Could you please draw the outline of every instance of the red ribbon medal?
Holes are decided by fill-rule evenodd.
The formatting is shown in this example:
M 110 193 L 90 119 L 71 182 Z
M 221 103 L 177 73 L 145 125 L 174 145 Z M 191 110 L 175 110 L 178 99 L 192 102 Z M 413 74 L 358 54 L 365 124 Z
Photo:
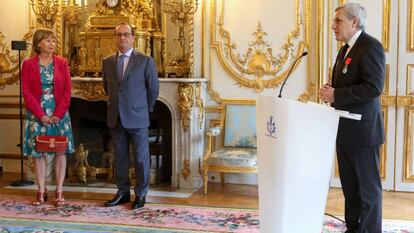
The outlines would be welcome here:
M 348 57 L 350 58 L 346 58 L 345 63 L 344 69 L 343 69 L 342 73 L 345 74 L 347 73 L 347 69 L 349 64 L 351 63 L 352 59 L 353 58 Z

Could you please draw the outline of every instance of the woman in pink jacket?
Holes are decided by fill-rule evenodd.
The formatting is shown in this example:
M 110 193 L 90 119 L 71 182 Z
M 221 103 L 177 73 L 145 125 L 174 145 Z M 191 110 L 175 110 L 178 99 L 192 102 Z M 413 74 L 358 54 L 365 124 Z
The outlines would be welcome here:
M 72 130 L 70 118 L 68 110 L 70 104 L 71 90 L 71 79 L 68 65 L 66 60 L 60 57 L 54 55 L 55 43 L 55 36 L 53 31 L 46 29 L 39 29 L 34 34 L 32 44 L 32 57 L 24 61 L 22 67 L 22 90 L 25 101 L 26 111 L 25 138 L 23 146 L 23 155 L 33 157 L 35 174 L 38 187 L 37 196 L 34 205 L 39 205 L 47 201 L 47 190 L 45 185 L 46 161 L 49 156 L 54 156 L 55 162 L 55 174 L 56 178 L 55 205 L 62 205 L 65 201 L 62 194 L 62 189 L 65 176 L 66 166 L 66 154 L 70 154 L 74 153 L 74 146 Z M 38 135 L 62 135 L 68 137 L 68 147 L 66 153 L 40 153 L 36 151 L 36 146 L 35 137 Z

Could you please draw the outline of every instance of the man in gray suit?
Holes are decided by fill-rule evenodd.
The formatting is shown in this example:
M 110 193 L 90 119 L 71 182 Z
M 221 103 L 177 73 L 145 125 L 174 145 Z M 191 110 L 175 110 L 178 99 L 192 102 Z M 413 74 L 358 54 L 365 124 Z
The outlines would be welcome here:
M 153 59 L 133 50 L 134 32 L 131 26 L 126 23 L 121 23 L 115 28 L 116 42 L 118 49 L 117 53 L 104 59 L 103 62 L 103 78 L 104 88 L 108 98 L 108 112 L 107 121 L 111 134 L 115 152 L 115 169 L 116 183 L 118 190 L 114 198 L 104 204 L 107 206 L 113 206 L 128 202 L 130 201 L 129 158 L 129 144 L 131 141 L 134 157 L 134 163 L 136 179 L 136 185 L 134 189 L 135 195 L 135 200 L 132 206 L 133 210 L 144 206 L 148 190 L 150 169 L 148 137 L 149 115 L 153 108 L 159 93 L 159 82 L 155 64 Z

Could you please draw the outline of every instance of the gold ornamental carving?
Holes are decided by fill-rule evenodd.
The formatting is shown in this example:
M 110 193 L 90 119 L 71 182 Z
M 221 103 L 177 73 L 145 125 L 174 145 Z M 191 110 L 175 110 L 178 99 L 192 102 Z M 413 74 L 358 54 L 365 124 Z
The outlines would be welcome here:
M 188 176 L 191 174 L 190 165 L 190 160 L 188 159 L 184 159 L 183 163 L 183 167 L 181 173 L 185 181 L 186 179 L 187 181 Z
M 190 125 L 192 106 L 193 108 L 193 101 L 194 89 L 192 84 L 186 83 L 179 83 L 178 90 L 178 107 L 182 124 L 183 129 L 186 133 L 188 130 Z
M 107 100 L 107 96 L 106 96 L 103 85 L 101 81 L 93 81 L 83 80 L 81 81 L 75 80 L 72 82 L 73 94 L 81 96 L 85 99 L 91 101 L 96 101 L 100 100 L 105 101 Z
M 193 29 L 194 25 L 193 17 L 198 8 L 199 2 L 198 0 L 171 0 L 163 2 L 164 6 L 164 10 L 167 14 L 171 15 L 171 22 L 178 26 L 178 37 L 176 40 L 179 42 L 180 54 L 173 56 L 169 61 L 165 69 L 165 76 L 168 77 L 170 73 L 178 77 L 192 77 L 194 73 L 193 68 L 194 63 L 193 59 L 193 47 L 194 33 Z M 190 43 L 188 46 L 185 38 L 190 38 Z M 186 37 L 186 29 L 189 25 L 189 31 Z M 187 45 L 191 51 L 187 53 Z
M 135 27 L 140 28 L 152 28 L 150 19 L 153 17 L 153 6 L 151 0 L 125 0 L 119 1 L 118 5 L 114 8 L 110 7 L 106 4 L 106 0 L 99 0 L 96 5 L 96 9 L 92 12 L 86 25 L 87 29 L 92 28 L 99 28 L 104 27 L 111 28 L 121 22 L 125 22 L 124 19 L 126 18 L 133 17 L 133 20 L 128 22 Z M 121 16 L 125 17 L 125 18 L 112 17 L 110 16 Z
M 221 98 L 219 93 L 215 90 L 213 88 L 213 81 L 211 78 L 207 85 L 207 92 L 212 100 L 214 100 L 216 103 L 221 104 L 222 102 L 222 98 Z
M 265 88 L 269 88 L 274 87 L 280 84 L 286 76 L 290 68 L 295 69 L 297 65 L 292 61 L 296 60 L 308 45 L 303 42 L 299 43 L 296 49 L 295 41 L 301 34 L 301 29 L 302 21 L 299 9 L 299 1 L 296 0 L 296 25 L 294 30 L 289 33 L 287 40 L 282 46 L 282 52 L 274 56 L 271 44 L 263 38 L 268 34 L 262 28 L 259 21 L 256 31 L 253 34 L 255 38 L 253 41 L 249 42 L 247 51 L 243 54 L 237 52 L 238 45 L 233 42 L 229 31 L 224 28 L 224 0 L 222 2 L 222 11 L 219 20 L 217 24 L 219 33 L 223 41 L 212 41 L 217 51 L 219 61 L 227 72 L 242 86 L 251 88 L 255 88 L 258 93 Z M 291 63 L 285 72 L 280 73 L 290 59 Z M 254 76 L 254 78 L 246 76 Z
M 408 3 L 408 16 L 407 21 L 408 19 L 407 26 L 407 43 L 408 51 L 413 52 L 414 52 L 414 0 L 408 0 L 407 5 Z
M 76 175 L 78 179 L 84 183 L 87 183 L 87 174 L 90 167 L 88 163 L 88 157 L 89 151 L 85 148 L 83 144 L 81 143 L 78 148 L 78 149 L 75 154 L 75 162 L 76 160 L 75 169 Z
M 414 169 L 412 165 L 414 159 L 413 156 L 413 150 L 412 152 L 414 135 L 412 134 L 413 124 L 413 120 L 414 108 L 410 107 L 407 107 L 405 111 L 405 127 L 404 148 L 404 157 L 403 161 L 404 163 L 404 175 L 403 180 L 407 182 L 413 182 L 414 180 Z
M 58 0 L 30 0 L 30 4 L 34 13 L 37 15 L 37 21 L 45 27 L 48 28 L 52 28 L 54 25 L 57 19 L 60 9 L 60 1 Z
M 75 36 L 77 25 L 77 23 L 81 16 L 81 12 L 82 12 L 84 8 L 83 7 L 76 4 L 75 0 L 69 0 L 67 6 L 63 6 L 62 8 L 62 12 L 63 26 L 68 29 L 67 37 L 68 39 L 68 44 L 69 48 L 71 48 L 75 47 Z M 71 59 L 71 58 L 73 54 L 69 51 L 67 55 L 66 56 L 68 61 L 72 61 L 75 59 Z M 62 34 L 57 32 L 58 36 Z M 71 66 L 75 64 L 70 64 Z
M 381 105 L 384 106 L 395 106 L 397 99 L 397 97 L 393 96 L 385 95 L 381 95 Z
M 387 53 L 389 50 L 390 32 L 390 23 L 391 5 L 391 0 L 383 0 L 383 21 L 382 26 L 383 24 L 382 35 L 382 44 L 384 48 L 384 49 Z
M 306 92 L 299 96 L 298 101 L 303 102 L 307 102 L 311 100 L 314 95 L 315 92 L 316 94 L 316 84 L 312 83 L 309 86 L 308 90 Z
M 101 62 L 103 58 L 113 54 L 117 51 L 117 47 L 114 37 L 114 28 L 121 22 L 130 24 L 135 34 L 134 48 L 141 53 L 154 57 L 159 72 L 163 72 L 165 64 L 164 50 L 165 37 L 158 26 L 153 8 L 152 0 L 122 0 L 115 6 L 111 7 L 107 5 L 106 0 L 99 0 L 96 4 L 95 10 L 89 16 L 85 25 L 84 31 L 80 32 L 79 39 L 73 45 L 77 44 L 76 53 L 76 59 L 72 61 L 76 66 L 77 73 L 81 76 L 90 76 L 99 77 L 102 70 L 102 66 Z
M 202 87 L 201 83 L 197 83 L 196 85 L 195 92 L 195 105 L 199 110 L 198 120 L 199 124 L 199 128 L 201 129 L 203 125 L 204 113 L 204 106 L 203 101 L 201 95 L 202 91 Z
M 0 89 L 4 89 L 6 85 L 16 84 L 19 80 L 18 67 L 18 55 L 16 54 L 13 55 L 10 48 L 5 41 L 5 35 L 0 31 Z M 29 41 L 32 35 L 32 31 L 28 31 L 22 40 Z M 21 59 L 23 60 L 27 55 L 27 51 L 21 51 Z
M 397 101 L 396 100 L 397 104 L 397 107 L 404 107 L 413 105 L 413 96 L 400 96 L 396 97 Z

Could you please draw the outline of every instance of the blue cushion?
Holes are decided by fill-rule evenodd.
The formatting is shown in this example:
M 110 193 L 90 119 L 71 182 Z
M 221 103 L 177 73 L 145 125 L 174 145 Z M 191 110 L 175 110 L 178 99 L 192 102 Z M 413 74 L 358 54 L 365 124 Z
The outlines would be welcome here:
M 208 161 L 209 165 L 222 166 L 226 166 L 249 167 L 256 167 L 257 165 L 257 150 L 255 149 L 220 149 L 220 150 L 213 152 L 210 157 Z

